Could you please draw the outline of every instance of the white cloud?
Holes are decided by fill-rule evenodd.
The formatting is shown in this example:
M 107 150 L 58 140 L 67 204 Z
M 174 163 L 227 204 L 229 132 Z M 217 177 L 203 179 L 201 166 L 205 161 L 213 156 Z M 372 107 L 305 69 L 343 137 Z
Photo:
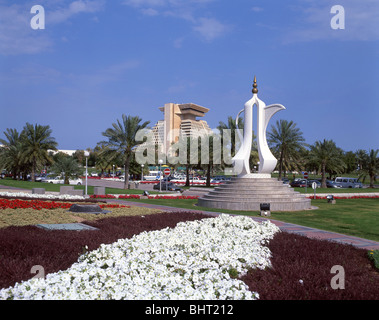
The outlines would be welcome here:
M 194 30 L 200 34 L 206 41 L 211 41 L 223 35 L 230 30 L 230 27 L 213 18 L 199 18 L 198 21 L 197 25 L 193 27 L 193 31 Z
M 94 13 L 100 11 L 103 7 L 105 2 L 102 0 L 95 0 L 91 1 L 85 0 L 78 0 L 70 3 L 67 8 L 60 8 L 53 11 L 46 15 L 46 19 L 47 23 L 52 23 L 54 24 L 63 22 L 78 14 L 83 13 Z
M 223 35 L 228 31 L 231 30 L 231 26 L 225 24 L 213 17 L 206 18 L 197 13 L 206 6 L 205 5 L 216 0 L 125 0 L 123 4 L 136 8 L 145 15 L 154 16 L 160 15 L 166 17 L 172 17 L 186 21 L 191 24 L 191 28 L 203 39 L 209 42 Z M 174 47 L 179 48 L 183 45 L 184 38 L 182 37 L 174 41 Z
M 15 5 L 8 6 L 0 5 L 0 54 L 6 55 L 25 54 L 35 54 L 49 49 L 52 45 L 52 41 L 47 36 L 44 30 L 33 30 L 30 25 L 30 20 L 32 16 L 30 13 L 31 6 L 26 9 L 25 6 Z
M 333 0 L 308 0 L 305 6 L 293 8 L 298 12 L 300 22 L 296 24 L 296 29 L 290 29 L 286 30 L 282 40 L 286 43 L 319 40 L 365 41 L 375 41 L 379 40 L 379 1 L 375 0 L 345 0 L 338 3 Z M 335 14 L 330 12 L 331 8 L 337 4 L 343 5 L 345 13 L 345 29 L 339 29 L 335 30 L 330 27 L 330 22 Z
M 256 7 L 252 7 L 251 10 L 255 12 L 262 12 L 264 9 L 261 7 L 260 7 L 254 6 Z
M 47 51 L 52 49 L 54 43 L 49 34 L 49 26 L 63 22 L 80 13 L 94 13 L 100 11 L 105 3 L 104 0 L 79 0 L 73 1 L 65 7 L 61 7 L 62 1 L 46 1 L 40 0 L 41 5 L 45 7 L 45 20 L 46 18 L 45 30 L 33 30 L 30 25 L 30 21 L 33 16 L 30 12 L 31 8 L 35 3 L 30 2 L 22 4 L 16 4 L 8 5 L 4 1 L 0 3 L 0 54 L 5 55 L 35 54 Z
M 156 10 L 152 8 L 148 8 L 146 9 L 142 9 L 141 12 L 145 15 L 151 16 L 155 16 L 159 15 L 159 12 Z

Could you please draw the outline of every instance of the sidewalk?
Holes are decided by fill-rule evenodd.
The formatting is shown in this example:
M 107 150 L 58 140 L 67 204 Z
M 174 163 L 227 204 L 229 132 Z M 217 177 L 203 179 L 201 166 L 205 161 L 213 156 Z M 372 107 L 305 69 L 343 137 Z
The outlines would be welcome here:
M 317 239 L 334 241 L 339 242 L 345 244 L 349 244 L 362 249 L 369 250 L 379 250 L 379 242 L 342 234 L 312 228 L 289 223 L 271 219 L 268 219 L 273 223 L 279 227 L 281 231 L 299 234 L 311 238 Z M 163 211 L 174 212 L 182 211 L 187 212 L 201 213 L 206 214 L 212 216 L 218 216 L 222 212 L 213 212 L 188 209 L 165 206 L 159 205 L 128 201 L 128 205 L 143 207 L 153 209 L 158 209 Z M 259 222 L 267 220 L 267 218 L 256 217 L 252 217 L 253 220 Z M 110 199 L 106 202 L 116 202 L 118 203 L 123 200 Z

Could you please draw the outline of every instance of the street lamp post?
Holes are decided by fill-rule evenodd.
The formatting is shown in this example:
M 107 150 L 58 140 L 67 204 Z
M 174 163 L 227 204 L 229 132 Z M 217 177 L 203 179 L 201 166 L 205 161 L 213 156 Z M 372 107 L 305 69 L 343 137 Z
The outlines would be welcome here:
M 85 184 L 85 194 L 86 198 L 88 195 L 88 191 L 87 193 L 88 189 L 87 187 L 88 185 L 87 181 L 88 177 L 88 161 L 89 153 L 88 151 L 84 151 L 84 155 L 86 158 L 86 169 Z
M 141 181 L 143 181 L 143 170 L 144 166 L 145 165 L 141 164 L 141 169 L 142 167 L 141 172 Z
M 159 161 L 159 172 L 160 186 L 160 193 L 162 191 L 161 188 L 161 180 L 162 182 L 161 175 L 161 165 L 163 162 L 163 161 L 161 158 Z

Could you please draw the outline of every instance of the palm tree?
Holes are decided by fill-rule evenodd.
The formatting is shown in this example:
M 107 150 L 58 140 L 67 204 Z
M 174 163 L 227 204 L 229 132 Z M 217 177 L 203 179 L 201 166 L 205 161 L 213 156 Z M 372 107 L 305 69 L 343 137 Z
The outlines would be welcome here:
M 278 180 L 281 180 L 283 170 L 288 171 L 294 164 L 298 163 L 300 150 L 306 146 L 305 140 L 302 133 L 293 121 L 280 120 L 275 122 L 277 123 L 271 126 L 271 132 L 268 133 L 268 142 L 273 150 L 273 153 L 278 157 L 279 175 Z
M 80 173 L 81 170 L 77 161 L 71 156 L 63 155 L 65 156 L 60 156 L 54 164 L 53 163 L 52 170 L 56 173 L 63 173 L 64 177 L 64 184 L 69 184 L 69 179 L 73 177 L 78 177 L 81 172 Z
M 51 159 L 48 153 L 49 150 L 57 150 L 57 143 L 51 135 L 52 131 L 48 125 L 45 126 L 36 124 L 34 126 L 30 123 L 26 123 L 21 134 L 21 137 L 24 149 L 22 155 L 22 161 L 31 163 L 31 171 L 32 181 L 35 181 L 35 175 L 37 167 L 51 162 Z
M 361 168 L 359 173 L 359 177 L 363 179 L 363 183 L 367 176 L 369 176 L 370 180 L 370 188 L 374 188 L 374 181 L 375 181 L 379 171 L 379 156 L 378 158 L 379 149 L 375 150 L 371 149 L 368 153 L 366 151 L 365 156 L 362 157 L 363 159 Z
M 112 124 L 112 128 L 109 128 L 101 134 L 109 140 L 99 142 L 102 143 L 112 151 L 122 156 L 124 162 L 125 170 L 125 177 L 124 188 L 127 189 L 129 184 L 129 173 L 130 163 L 132 159 L 133 153 L 133 149 L 139 144 L 136 140 L 136 135 L 139 130 L 145 129 L 150 122 L 148 121 L 141 124 L 142 119 L 137 116 L 127 116 L 123 114 L 122 117 L 122 121 L 117 120 L 117 122 Z
M 0 139 L 0 143 L 2 146 L 0 149 L 0 166 L 8 171 L 12 172 L 14 179 L 19 178 L 19 173 L 21 172 L 23 164 L 21 160 L 21 156 L 23 148 L 22 146 L 22 142 L 20 137 L 20 133 L 15 129 L 11 129 L 7 128 L 4 134 L 7 140 L 3 139 Z
M 339 148 L 338 148 L 333 140 L 328 140 L 324 139 L 323 141 L 316 141 L 315 144 L 310 147 L 309 159 L 311 163 L 315 164 L 321 170 L 322 178 L 321 187 L 326 189 L 326 172 L 341 172 L 345 168 L 345 164 L 343 160 L 343 151 Z
M 231 157 L 233 157 L 237 151 L 236 148 L 236 134 L 237 134 L 236 130 L 238 129 L 243 130 L 244 124 L 243 126 L 243 121 L 242 117 L 239 117 L 238 122 L 238 128 L 237 128 L 235 119 L 233 117 L 229 116 L 227 122 L 227 123 L 220 121 L 218 126 L 217 127 L 217 128 L 220 132 L 222 139 L 224 139 L 223 134 L 223 130 L 230 130 L 231 134 L 230 149 L 231 147 Z

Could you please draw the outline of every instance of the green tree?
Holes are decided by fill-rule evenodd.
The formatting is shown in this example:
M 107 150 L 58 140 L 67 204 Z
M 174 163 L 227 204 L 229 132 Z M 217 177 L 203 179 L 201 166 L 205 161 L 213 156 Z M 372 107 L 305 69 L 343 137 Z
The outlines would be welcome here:
M 367 176 L 369 177 L 370 181 L 370 188 L 374 188 L 374 181 L 376 181 L 376 177 L 379 173 L 379 156 L 378 158 L 379 149 L 375 150 L 371 149 L 368 153 L 366 151 L 365 156 L 362 156 L 362 165 L 359 172 L 359 178 L 364 182 Z
M 218 126 L 217 127 L 217 128 L 220 132 L 222 145 L 224 145 L 223 139 L 225 138 L 223 134 L 223 130 L 230 130 L 230 141 L 231 157 L 234 157 L 236 153 L 239 150 L 236 150 L 237 146 L 236 143 L 237 132 L 237 128 L 235 119 L 231 116 L 229 116 L 226 123 L 220 121 Z M 238 129 L 243 130 L 244 126 L 242 117 L 239 117 L 238 122 Z
M 346 166 L 344 174 L 345 173 L 350 173 L 354 172 L 357 168 L 357 158 L 355 153 L 351 151 L 347 151 L 349 152 L 344 152 L 343 157 Z
M 271 126 L 271 130 L 268 134 L 268 142 L 273 151 L 274 155 L 278 158 L 278 165 L 279 175 L 278 179 L 281 180 L 283 171 L 285 172 L 296 166 L 297 163 L 299 163 L 300 150 L 306 146 L 305 140 L 302 133 L 293 121 L 280 120 L 275 122 L 277 124 Z
M 310 162 L 317 166 L 321 172 L 322 176 L 321 187 L 326 189 L 326 173 L 337 172 L 342 172 L 345 167 L 345 164 L 343 160 L 343 151 L 339 148 L 338 148 L 333 140 L 328 140 L 324 139 L 323 141 L 317 141 L 310 148 L 309 158 Z
M 99 143 L 103 143 L 105 147 L 108 147 L 110 151 L 121 156 L 124 162 L 125 170 L 125 179 L 124 188 L 127 189 L 129 182 L 129 174 L 130 164 L 132 159 L 133 153 L 133 149 L 139 144 L 143 142 L 136 142 L 136 135 L 139 130 L 145 129 L 150 122 L 148 121 L 141 124 L 142 119 L 137 116 L 127 116 L 123 114 L 122 116 L 122 120 L 117 120 L 116 123 L 113 123 L 111 128 L 105 129 L 107 130 L 101 134 L 109 140 L 107 141 L 102 141 Z
M 64 184 L 69 184 L 69 179 L 71 178 L 78 177 L 81 173 L 82 170 L 79 165 L 76 159 L 75 159 L 71 156 L 66 155 L 64 156 L 60 156 L 57 160 L 52 166 L 51 168 L 54 172 L 58 174 L 59 173 L 63 174 L 64 178 Z
M 0 143 L 2 146 L 0 149 L 0 164 L 1 168 L 6 170 L 12 172 L 14 179 L 18 179 L 19 175 L 23 168 L 23 162 L 21 161 L 21 157 L 23 149 L 20 133 L 15 129 L 9 129 L 8 127 L 4 133 L 6 139 L 0 139 Z
M 35 174 L 38 167 L 46 164 L 51 163 L 51 159 L 48 153 L 49 150 L 57 150 L 57 143 L 51 135 L 52 131 L 48 125 L 44 126 L 42 125 L 26 123 L 21 134 L 21 137 L 23 146 L 23 150 L 21 158 L 23 162 L 31 162 L 31 173 L 32 181 L 35 181 Z

